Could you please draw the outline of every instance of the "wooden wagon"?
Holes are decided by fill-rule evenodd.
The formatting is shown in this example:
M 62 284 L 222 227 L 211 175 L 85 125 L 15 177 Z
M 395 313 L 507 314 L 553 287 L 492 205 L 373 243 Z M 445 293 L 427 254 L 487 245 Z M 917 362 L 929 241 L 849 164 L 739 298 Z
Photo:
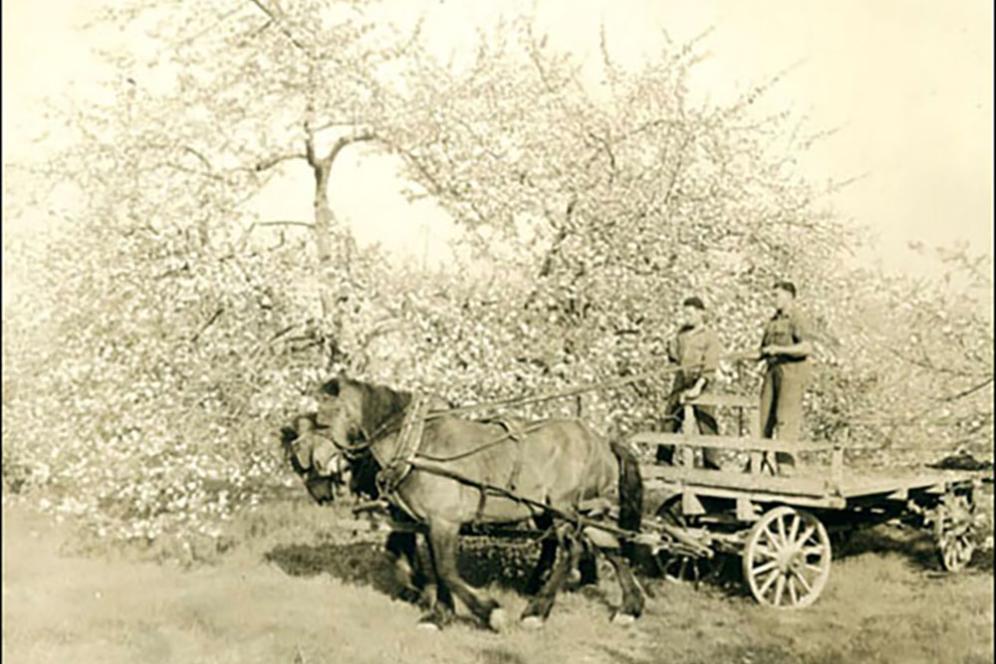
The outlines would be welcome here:
M 977 522 L 974 493 L 979 481 L 969 474 L 953 472 L 866 474 L 845 467 L 842 446 L 801 442 L 795 443 L 759 438 L 756 398 L 736 395 L 704 395 L 685 406 L 684 433 L 637 432 L 628 442 L 644 450 L 662 444 L 676 446 L 675 465 L 644 465 L 646 488 L 663 490 L 668 496 L 658 512 L 658 520 L 684 528 L 689 535 L 716 553 L 736 554 L 741 557 L 744 578 L 756 600 L 763 604 L 783 609 L 809 606 L 817 599 L 829 579 L 833 543 L 857 528 L 895 520 L 932 527 L 942 566 L 949 571 L 959 571 L 969 563 L 975 547 L 973 529 Z M 701 436 L 695 423 L 693 404 L 736 409 L 740 426 L 736 436 Z M 694 467 L 698 452 L 703 446 L 735 451 L 748 460 L 732 469 L 714 470 Z M 806 463 L 789 477 L 777 474 L 776 452 Z M 696 560 L 685 555 L 669 556 L 668 563 L 681 565 L 677 575 L 696 566 Z M 667 556 L 666 546 L 660 552 Z

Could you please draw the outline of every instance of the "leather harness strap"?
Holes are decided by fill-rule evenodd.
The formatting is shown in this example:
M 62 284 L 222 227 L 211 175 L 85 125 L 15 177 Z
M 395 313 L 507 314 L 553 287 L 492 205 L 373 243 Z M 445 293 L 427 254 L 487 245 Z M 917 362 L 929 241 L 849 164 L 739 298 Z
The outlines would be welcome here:
M 516 449 L 515 458 L 512 471 L 506 483 L 506 488 L 513 491 L 516 490 L 523 463 L 523 454 L 522 439 L 524 432 L 515 428 L 510 421 L 502 420 L 497 420 L 497 423 L 504 427 L 508 433 L 508 438 L 515 443 Z
M 377 477 L 377 483 L 382 496 L 392 494 L 412 470 L 411 462 L 420 447 L 430 399 L 421 394 L 417 393 L 413 395 L 412 401 L 402 423 L 394 453 L 390 459 L 376 459 L 382 468 Z
M 398 439 L 390 458 L 379 458 L 375 447 L 371 449 L 381 469 L 377 475 L 376 481 L 381 496 L 398 503 L 401 508 L 414 518 L 397 493 L 397 489 L 413 469 L 413 461 L 418 457 L 425 425 L 430 411 L 431 398 L 417 392 L 412 398 L 397 435 Z M 506 491 L 515 491 L 517 486 L 524 462 L 524 452 L 521 444 L 524 437 L 539 427 L 540 423 L 534 423 L 524 427 L 517 427 L 510 421 L 503 419 L 495 419 L 490 421 L 500 426 L 507 432 L 504 436 L 488 443 L 484 448 L 509 440 L 516 444 L 516 452 L 512 469 L 505 485 Z M 487 497 L 487 491 L 481 488 L 477 510 L 477 519 L 482 516 Z M 483 451 L 482 447 L 475 451 Z

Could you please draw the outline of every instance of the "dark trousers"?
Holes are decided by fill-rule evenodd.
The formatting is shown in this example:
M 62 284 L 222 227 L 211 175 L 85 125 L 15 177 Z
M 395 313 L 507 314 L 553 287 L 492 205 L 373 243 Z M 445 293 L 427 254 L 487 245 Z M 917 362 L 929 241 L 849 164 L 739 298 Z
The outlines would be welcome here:
M 801 432 L 803 417 L 803 396 L 809 380 L 809 367 L 807 363 L 796 362 L 770 365 L 764 375 L 761 393 L 760 413 L 761 419 L 761 435 L 765 438 L 776 438 L 782 441 L 798 441 Z M 784 453 L 778 453 L 775 460 L 780 464 L 792 465 L 792 458 Z
M 684 421 L 684 404 L 681 404 L 676 395 L 669 398 L 667 405 L 662 427 L 662 431 L 666 433 L 674 433 L 683 429 Z M 718 435 L 719 431 L 714 409 L 708 406 L 694 406 L 693 411 L 700 435 Z M 720 469 L 719 454 L 719 449 L 704 447 L 703 452 L 703 463 L 706 468 Z M 656 460 L 662 463 L 673 464 L 675 448 L 673 445 L 657 445 Z

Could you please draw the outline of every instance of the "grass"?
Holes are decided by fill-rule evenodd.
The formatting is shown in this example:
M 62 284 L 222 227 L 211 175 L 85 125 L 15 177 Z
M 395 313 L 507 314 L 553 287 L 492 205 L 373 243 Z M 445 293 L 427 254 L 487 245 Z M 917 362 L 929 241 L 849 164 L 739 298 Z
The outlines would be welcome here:
M 929 542 L 918 534 L 886 528 L 859 534 L 850 547 L 852 554 L 834 562 L 830 584 L 815 606 L 799 612 L 778 612 L 758 606 L 738 588 L 694 587 L 658 582 L 644 618 L 626 630 L 611 625 L 608 618 L 619 599 L 615 580 L 607 574 L 599 587 L 562 595 L 546 627 L 539 634 L 514 628 L 496 636 L 463 619 L 439 635 L 415 630 L 419 609 L 391 597 L 395 589 L 376 533 L 354 538 L 331 527 L 333 513 L 299 500 L 277 500 L 232 522 L 224 551 L 208 548 L 192 555 L 186 567 L 104 550 L 20 507 L 5 507 L 3 531 L 3 656 L 5 662 L 287 662 L 414 662 L 515 664 L 537 662 L 732 663 L 978 662 L 993 661 L 993 567 L 991 554 L 979 558 L 970 570 L 955 577 L 938 573 Z M 516 591 L 517 583 L 501 572 L 508 565 L 501 555 L 468 550 L 461 563 L 477 583 L 484 583 L 513 615 L 522 610 L 526 600 Z

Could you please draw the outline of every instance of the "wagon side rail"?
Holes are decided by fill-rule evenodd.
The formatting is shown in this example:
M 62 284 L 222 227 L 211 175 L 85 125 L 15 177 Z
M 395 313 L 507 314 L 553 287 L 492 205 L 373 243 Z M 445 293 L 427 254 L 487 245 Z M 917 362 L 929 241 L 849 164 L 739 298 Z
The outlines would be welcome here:
M 747 395 L 729 394 L 704 394 L 684 404 L 684 425 L 682 433 L 650 432 L 640 432 L 629 437 L 628 441 L 635 445 L 671 445 L 682 452 L 678 457 L 680 466 L 691 468 L 694 456 L 691 448 L 712 448 L 730 450 L 748 453 L 750 461 L 748 469 L 751 474 L 775 473 L 777 466 L 775 457 L 776 453 L 786 454 L 793 458 L 820 453 L 830 453 L 829 476 L 832 482 L 843 478 L 843 454 L 844 446 L 838 443 L 821 443 L 792 441 L 764 438 L 760 435 L 760 418 L 758 413 L 752 411 L 749 417 L 745 418 L 745 411 L 757 410 L 758 400 Z M 740 431 L 738 436 L 720 435 L 703 436 L 699 433 L 694 414 L 694 406 L 730 407 L 739 410 Z M 744 432 L 745 419 L 748 425 L 749 433 Z

